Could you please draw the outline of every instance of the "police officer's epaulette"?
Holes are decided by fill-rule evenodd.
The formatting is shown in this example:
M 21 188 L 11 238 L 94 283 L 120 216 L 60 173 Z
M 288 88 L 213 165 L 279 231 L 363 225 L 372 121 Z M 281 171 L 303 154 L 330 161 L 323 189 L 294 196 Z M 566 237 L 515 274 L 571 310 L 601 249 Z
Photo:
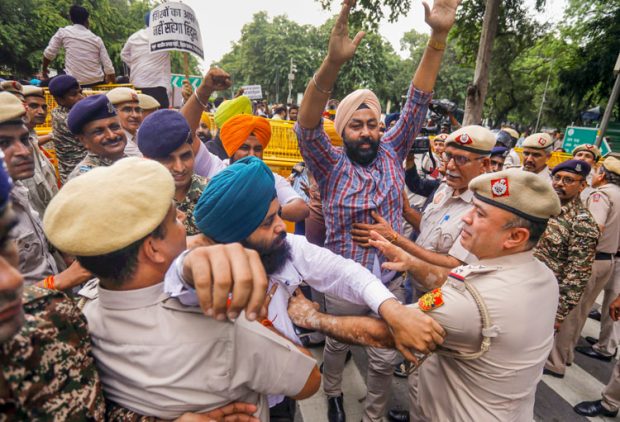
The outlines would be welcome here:
M 440 307 L 444 304 L 441 288 L 437 288 L 420 297 L 418 301 L 418 305 L 420 310 L 424 312 L 428 312 Z

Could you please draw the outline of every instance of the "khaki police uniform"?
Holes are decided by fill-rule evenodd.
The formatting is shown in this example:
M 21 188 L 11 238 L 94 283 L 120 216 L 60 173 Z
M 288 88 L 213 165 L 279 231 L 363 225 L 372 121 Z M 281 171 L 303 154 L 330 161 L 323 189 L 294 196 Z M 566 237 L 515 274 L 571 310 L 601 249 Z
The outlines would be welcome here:
M 564 374 L 567 363 L 573 363 L 573 350 L 579 339 L 588 314 L 600 292 L 605 287 L 613 273 L 614 265 L 614 257 L 619 248 L 620 224 L 620 187 L 610 182 L 597 188 L 588 199 L 587 206 L 599 226 L 604 227 L 596 249 L 597 253 L 592 269 L 592 275 L 577 306 L 572 310 L 562 324 L 556 337 L 554 347 L 544 368 L 556 373 Z
M 82 311 L 87 319 L 95 357 L 106 397 L 118 404 L 137 413 L 167 419 L 174 419 L 186 412 L 204 413 L 234 401 L 251 403 L 259 406 L 256 415 L 262 421 L 269 421 L 266 394 L 296 395 L 301 391 L 316 364 L 315 360 L 299 351 L 292 343 L 258 323 L 248 321 L 243 314 L 233 323 L 206 318 L 199 307 L 186 307 L 163 292 L 163 283 L 140 289 L 125 291 L 113 291 L 104 289 L 91 281 L 79 294 L 87 300 Z
M 616 411 L 620 409 L 620 361 L 617 361 L 608 384 L 607 384 L 602 393 L 602 404 L 605 409 L 612 411 Z
M 410 413 L 411 420 L 448 421 L 532 421 L 536 387 L 542 375 L 543 364 L 553 344 L 553 327 L 558 301 L 558 287 L 553 274 L 544 264 L 537 260 L 531 250 L 498 258 L 481 260 L 477 265 L 456 268 L 441 289 L 444 304 L 428 312 L 447 332 L 442 349 L 460 353 L 477 353 L 480 349 L 483 335 L 490 337 L 490 349 L 481 356 L 471 360 L 445 355 L 440 351 L 427 359 L 419 369 L 418 404 L 423 416 Z M 488 311 L 490 322 L 489 327 L 482 327 L 479 305 L 464 285 L 469 282 L 479 293 Z
M 31 130 L 29 136 L 30 145 L 33 150 L 34 168 L 34 175 L 30 178 L 21 181 L 27 188 L 29 192 L 29 201 L 32 207 L 39 215 L 42 219 L 45 210 L 52 198 L 58 191 L 58 187 L 55 172 L 51 163 L 39 148 L 38 143 L 38 138 L 35 131 Z
M 10 195 L 12 203 L 12 207 L 16 215 L 18 221 L 16 226 L 11 229 L 9 236 L 16 241 L 19 257 L 19 271 L 24 277 L 26 284 L 33 284 L 39 282 L 48 276 L 57 274 L 59 270 L 56 259 L 50 251 L 50 247 L 46 239 L 40 219 L 38 215 L 31 207 L 29 203 L 29 193 L 26 187 L 19 181 L 15 183 Z
M 606 356 L 615 356 L 620 338 L 620 328 L 613 319 L 609 316 L 609 307 L 613 301 L 620 293 L 620 254 L 616 253 L 614 261 L 614 268 L 611 276 L 604 288 L 604 295 L 601 313 L 601 319 L 600 332 L 597 343 L 592 346 L 594 350 Z

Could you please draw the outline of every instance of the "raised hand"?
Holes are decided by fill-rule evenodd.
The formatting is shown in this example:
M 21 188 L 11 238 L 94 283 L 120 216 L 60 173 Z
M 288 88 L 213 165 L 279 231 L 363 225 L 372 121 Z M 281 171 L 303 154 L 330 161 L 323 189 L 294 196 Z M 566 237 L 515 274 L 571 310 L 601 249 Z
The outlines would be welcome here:
M 319 327 L 312 323 L 316 321 L 316 315 L 319 310 L 319 304 L 311 301 L 305 297 L 301 290 L 298 288 L 290 298 L 288 306 L 288 313 L 293 323 L 300 327 L 307 329 L 316 329 Z
M 201 85 L 211 92 L 218 91 L 222 91 L 228 89 L 232 84 L 232 82 L 229 74 L 223 70 L 219 68 L 214 67 L 209 69 L 209 70 L 203 79 Z
M 351 10 L 355 4 L 355 0 L 344 0 L 341 11 L 334 27 L 332 30 L 329 42 L 327 59 L 337 65 L 342 65 L 351 59 L 354 55 L 356 50 L 365 34 L 365 32 L 359 31 L 352 40 L 349 37 L 348 19 Z
M 423 1 L 423 5 L 425 10 L 425 21 L 431 28 L 434 36 L 446 36 L 454 24 L 456 12 L 457 9 L 462 0 L 435 0 L 432 9 L 426 1 Z

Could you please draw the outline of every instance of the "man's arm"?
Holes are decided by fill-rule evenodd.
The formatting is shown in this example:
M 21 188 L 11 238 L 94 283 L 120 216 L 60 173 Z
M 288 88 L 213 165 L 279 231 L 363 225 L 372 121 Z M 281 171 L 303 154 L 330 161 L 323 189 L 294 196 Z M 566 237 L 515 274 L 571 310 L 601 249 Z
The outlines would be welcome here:
M 49 79 L 48 67 L 51 62 L 57 55 L 59 51 L 62 46 L 62 27 L 53 35 L 43 53 L 42 71 L 42 75 L 44 79 Z
M 453 267 L 449 268 L 441 266 L 434 265 L 408 254 L 405 250 L 389 242 L 374 230 L 371 234 L 370 245 L 378 249 L 388 260 L 382 266 L 385 270 L 400 271 L 407 271 L 419 282 L 429 290 L 442 286 L 446 280 L 448 275 Z
M 351 232 L 352 239 L 364 247 L 374 246 L 369 243 L 371 236 L 371 232 L 374 231 L 385 239 L 389 239 L 391 243 L 403 249 L 410 254 L 433 266 L 438 266 L 450 269 L 462 265 L 461 261 L 451 256 L 433 252 L 421 247 L 392 229 L 388 222 L 375 211 L 370 213 L 377 222 L 376 224 L 371 224 L 353 223 Z
M 211 68 L 204 77 L 194 94 L 190 96 L 181 109 L 180 112 L 186 119 L 190 127 L 193 139 L 192 148 L 196 156 L 201 143 L 200 139 L 194 134 L 199 126 L 202 113 L 205 109 L 202 104 L 207 104 L 212 93 L 216 91 L 222 91 L 228 89 L 232 83 L 229 74 L 218 68 Z
M 106 48 L 101 38 L 98 38 L 99 46 L 100 61 L 102 64 L 106 82 L 111 84 L 115 83 L 115 70 L 112 63 L 111 59 L 110 59 Z
M 303 221 L 309 214 L 309 210 L 305 202 L 301 198 L 297 198 L 290 201 L 282 206 L 282 218 L 289 221 L 296 222 Z

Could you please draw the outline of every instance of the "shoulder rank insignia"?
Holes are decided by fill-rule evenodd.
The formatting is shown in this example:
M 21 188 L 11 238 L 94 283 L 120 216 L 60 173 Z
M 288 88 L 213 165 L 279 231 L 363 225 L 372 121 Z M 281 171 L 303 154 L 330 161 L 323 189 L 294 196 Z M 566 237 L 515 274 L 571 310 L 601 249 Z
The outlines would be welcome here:
M 427 293 L 418 299 L 418 303 L 419 309 L 424 312 L 428 312 L 433 310 L 443 305 L 444 303 L 441 289 L 437 288 Z

